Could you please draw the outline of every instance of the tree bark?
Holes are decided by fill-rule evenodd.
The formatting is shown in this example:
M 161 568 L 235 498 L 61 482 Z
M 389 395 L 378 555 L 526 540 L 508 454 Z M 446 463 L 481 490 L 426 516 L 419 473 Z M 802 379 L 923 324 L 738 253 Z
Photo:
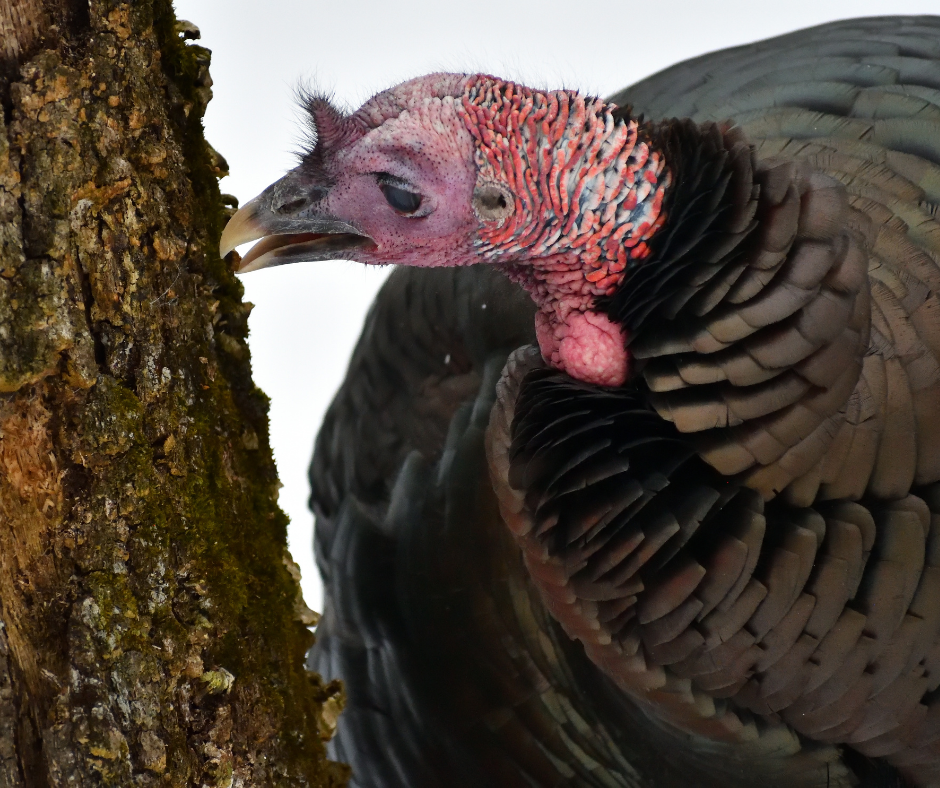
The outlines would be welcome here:
M 347 768 L 326 761 L 323 748 L 342 703 L 341 689 L 302 669 L 313 615 L 304 606 L 286 546 L 286 518 L 276 505 L 278 483 L 267 436 L 267 398 L 251 382 L 242 288 L 216 251 L 226 210 L 216 182 L 225 165 L 202 138 L 201 118 L 209 97 L 208 51 L 185 41 L 197 33 L 176 23 L 168 0 L 0 0 L 0 96 L 4 111 L 0 119 L 0 786 L 339 786 Z

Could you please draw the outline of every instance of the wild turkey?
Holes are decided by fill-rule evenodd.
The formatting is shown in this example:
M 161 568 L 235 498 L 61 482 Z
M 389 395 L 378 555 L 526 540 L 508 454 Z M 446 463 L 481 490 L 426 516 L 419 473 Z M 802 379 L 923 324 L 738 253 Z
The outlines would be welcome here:
M 332 753 L 352 765 L 356 786 L 940 786 L 940 16 L 841 21 L 679 64 L 603 101 L 568 91 L 540 92 L 484 75 L 430 75 L 381 93 L 347 118 L 317 96 L 308 101 L 318 140 L 297 168 L 239 211 L 226 230 L 222 250 L 264 236 L 241 263 L 242 270 L 332 256 L 398 265 L 369 316 L 347 376 L 320 433 L 311 472 L 318 560 L 328 591 L 311 665 L 326 676 L 343 678 L 349 696 Z

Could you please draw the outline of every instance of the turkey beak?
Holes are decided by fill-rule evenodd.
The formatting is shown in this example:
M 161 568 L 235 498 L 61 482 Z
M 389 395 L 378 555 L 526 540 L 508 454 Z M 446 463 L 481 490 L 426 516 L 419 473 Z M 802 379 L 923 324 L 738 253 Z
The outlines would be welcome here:
M 292 263 L 346 258 L 351 250 L 374 246 L 373 240 L 347 222 L 316 210 L 328 192 L 328 188 L 308 183 L 298 171 L 293 170 L 238 210 L 225 227 L 220 240 L 220 253 L 223 257 L 240 245 L 253 241 L 258 241 L 241 260 L 235 271 L 241 273 Z

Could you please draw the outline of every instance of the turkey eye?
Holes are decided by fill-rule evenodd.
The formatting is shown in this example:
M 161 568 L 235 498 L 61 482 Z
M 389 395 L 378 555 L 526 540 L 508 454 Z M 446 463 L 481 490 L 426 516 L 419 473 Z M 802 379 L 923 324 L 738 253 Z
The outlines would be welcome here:
M 416 212 L 421 205 L 422 199 L 421 195 L 386 182 L 387 183 L 380 183 L 380 187 L 389 205 L 397 211 L 404 214 L 410 214 Z

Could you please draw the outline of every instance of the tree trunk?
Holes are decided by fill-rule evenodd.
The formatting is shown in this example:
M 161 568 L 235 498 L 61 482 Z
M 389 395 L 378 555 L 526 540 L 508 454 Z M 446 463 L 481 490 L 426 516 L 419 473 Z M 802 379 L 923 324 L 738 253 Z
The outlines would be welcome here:
M 242 288 L 216 251 L 225 211 L 216 180 L 225 164 L 204 141 L 200 122 L 209 94 L 208 51 L 183 40 L 198 34 L 176 23 L 168 0 L 0 0 L 0 96 L 4 111 L 0 119 L 0 786 L 325 786 L 342 784 L 347 769 L 325 760 L 323 744 L 342 702 L 341 691 L 302 669 L 312 615 L 303 604 L 286 546 L 286 518 L 276 505 L 278 483 L 267 436 L 267 398 L 251 382 Z

